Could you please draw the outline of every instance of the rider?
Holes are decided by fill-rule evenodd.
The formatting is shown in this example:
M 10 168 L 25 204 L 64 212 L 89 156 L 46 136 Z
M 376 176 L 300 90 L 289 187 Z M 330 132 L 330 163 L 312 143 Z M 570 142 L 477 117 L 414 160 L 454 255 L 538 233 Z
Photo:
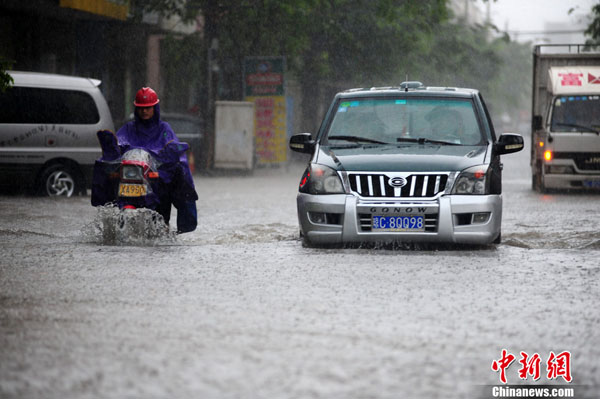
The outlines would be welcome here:
M 167 151 L 163 151 L 169 145 L 179 145 L 179 140 L 170 125 L 160 119 L 159 99 L 155 91 L 148 87 L 142 87 L 137 93 L 134 101 L 135 109 L 135 118 L 126 124 L 117 131 L 116 136 L 119 152 L 122 154 L 134 148 L 141 148 L 151 153 L 160 161 Z M 177 208 L 177 233 L 183 233 L 195 230 L 197 223 L 197 214 L 195 202 L 198 198 L 189 166 L 185 153 L 182 154 L 174 167 L 163 171 L 160 175 L 164 188 L 161 192 L 159 204 L 156 211 L 163 216 L 165 223 L 169 224 L 172 203 Z M 96 200 L 92 197 L 92 203 L 101 203 L 105 200 L 99 195 Z M 110 156 L 103 152 L 103 158 L 114 158 L 116 154 Z

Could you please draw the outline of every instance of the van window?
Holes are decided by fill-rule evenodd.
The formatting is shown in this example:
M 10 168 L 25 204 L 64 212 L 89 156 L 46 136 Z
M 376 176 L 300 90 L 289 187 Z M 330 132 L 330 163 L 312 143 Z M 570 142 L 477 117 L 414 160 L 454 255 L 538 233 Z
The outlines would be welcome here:
M 99 115 L 93 98 L 88 94 L 82 91 L 39 88 L 13 87 L 0 94 L 0 123 L 25 124 L 93 124 L 99 123 Z

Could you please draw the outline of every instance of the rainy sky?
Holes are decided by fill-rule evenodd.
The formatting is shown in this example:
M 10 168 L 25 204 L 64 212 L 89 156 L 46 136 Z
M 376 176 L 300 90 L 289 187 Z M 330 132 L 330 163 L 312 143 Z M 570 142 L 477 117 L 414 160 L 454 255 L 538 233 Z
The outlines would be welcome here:
M 558 30 L 569 29 L 578 29 L 582 26 L 587 27 L 588 22 L 583 17 L 590 14 L 592 6 L 598 2 L 597 0 L 497 0 L 491 2 L 491 19 L 500 30 L 508 30 L 513 37 L 517 31 L 519 40 L 530 40 L 534 38 L 529 32 L 536 32 L 554 29 Z M 481 2 L 479 6 L 481 10 L 485 10 L 485 6 Z M 575 9 L 571 15 L 568 14 L 571 8 Z M 551 24 L 559 24 L 553 28 Z

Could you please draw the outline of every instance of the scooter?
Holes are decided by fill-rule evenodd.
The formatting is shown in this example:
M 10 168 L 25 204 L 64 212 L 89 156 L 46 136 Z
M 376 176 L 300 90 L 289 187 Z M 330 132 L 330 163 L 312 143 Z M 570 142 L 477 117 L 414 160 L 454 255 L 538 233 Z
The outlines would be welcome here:
M 115 205 L 122 210 L 129 210 L 143 208 L 154 210 L 160 214 L 168 226 L 172 204 L 178 208 L 178 233 L 195 230 L 196 225 L 196 215 L 195 202 L 197 195 L 193 187 L 188 187 L 182 177 L 183 171 L 180 161 L 181 157 L 189 148 L 188 143 L 176 142 L 168 143 L 160 152 L 156 154 L 141 148 L 121 148 L 114 133 L 110 131 L 104 130 L 97 133 L 103 153 L 102 157 L 95 163 L 93 174 L 91 202 L 93 206 Z

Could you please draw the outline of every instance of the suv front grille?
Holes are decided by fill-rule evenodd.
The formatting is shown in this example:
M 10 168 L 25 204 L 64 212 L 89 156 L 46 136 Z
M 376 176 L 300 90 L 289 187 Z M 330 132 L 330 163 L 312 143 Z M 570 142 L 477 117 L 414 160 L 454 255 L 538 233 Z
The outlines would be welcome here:
M 389 184 L 391 178 L 384 174 L 370 174 L 349 173 L 349 182 L 352 191 L 362 197 L 375 198 L 379 198 L 383 197 L 390 198 L 429 198 L 434 197 L 439 193 L 444 191 L 448 178 L 448 174 L 416 174 L 410 175 L 405 178 L 407 184 L 402 187 L 394 187 Z

